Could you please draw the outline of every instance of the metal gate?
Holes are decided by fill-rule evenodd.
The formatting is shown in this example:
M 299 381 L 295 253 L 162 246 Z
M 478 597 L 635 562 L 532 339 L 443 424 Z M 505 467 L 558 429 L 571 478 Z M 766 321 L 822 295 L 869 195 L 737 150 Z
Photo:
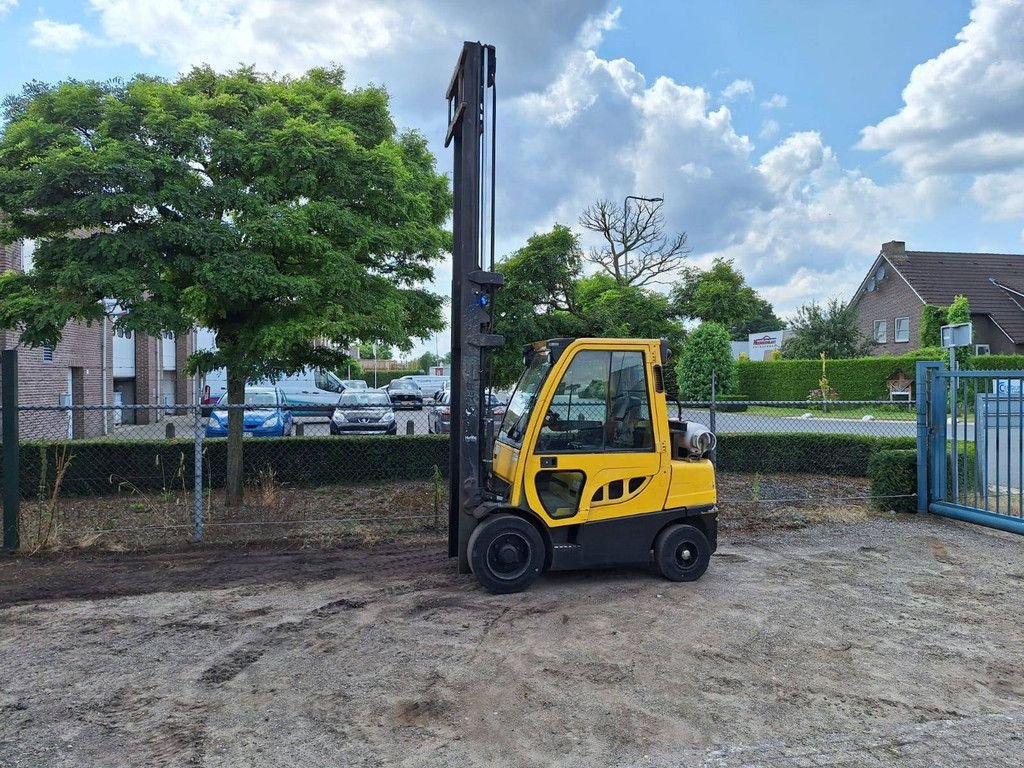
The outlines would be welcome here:
M 1024 532 L 1024 371 L 948 371 L 939 362 L 919 362 L 917 366 L 918 440 L 918 508 L 920 512 L 929 512 L 1017 533 Z

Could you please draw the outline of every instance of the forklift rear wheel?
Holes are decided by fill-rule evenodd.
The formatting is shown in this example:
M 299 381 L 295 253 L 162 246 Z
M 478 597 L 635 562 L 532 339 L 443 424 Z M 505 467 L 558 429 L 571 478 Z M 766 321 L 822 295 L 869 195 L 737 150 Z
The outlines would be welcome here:
M 705 535 L 695 526 L 684 524 L 677 524 L 668 527 L 659 534 L 655 541 L 654 549 L 655 561 L 663 577 L 673 581 L 695 581 L 703 575 L 709 565 L 711 553 L 710 545 Z
M 546 552 L 543 539 L 535 527 L 526 520 L 511 514 L 497 514 L 481 521 L 474 530 L 468 543 L 468 556 L 470 567 L 481 584 L 492 593 L 513 593 L 526 589 L 543 567 Z

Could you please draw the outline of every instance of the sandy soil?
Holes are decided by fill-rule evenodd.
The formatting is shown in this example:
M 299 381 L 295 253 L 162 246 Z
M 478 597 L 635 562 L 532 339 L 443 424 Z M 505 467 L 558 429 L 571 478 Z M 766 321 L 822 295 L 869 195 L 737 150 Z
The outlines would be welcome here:
M 269 549 L 204 549 L 184 553 L 90 554 L 0 560 L 0 766 L 517 766 L 678 765 L 718 745 L 740 745 L 1019 711 L 1024 707 L 1024 653 L 1019 618 L 1024 610 L 1021 539 L 928 517 L 810 525 L 797 530 L 727 533 L 706 577 L 696 584 L 670 584 L 643 570 L 546 575 L 526 594 L 492 597 L 453 569 L 435 538 L 355 551 L 286 552 Z

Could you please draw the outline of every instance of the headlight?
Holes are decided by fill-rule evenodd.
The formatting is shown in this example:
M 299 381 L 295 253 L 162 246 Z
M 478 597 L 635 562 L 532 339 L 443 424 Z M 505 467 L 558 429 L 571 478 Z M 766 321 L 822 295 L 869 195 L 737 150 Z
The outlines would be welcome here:
M 221 425 L 222 421 L 226 419 L 226 415 L 215 411 L 211 412 L 210 419 L 214 424 Z
M 278 420 L 278 415 L 275 413 L 264 420 L 262 426 L 273 426 L 277 424 Z
M 386 411 L 380 420 L 383 423 L 392 423 L 395 419 L 395 415 L 393 411 Z
M 337 424 L 345 423 L 347 420 L 344 414 L 341 410 L 335 410 L 332 417 L 332 421 Z

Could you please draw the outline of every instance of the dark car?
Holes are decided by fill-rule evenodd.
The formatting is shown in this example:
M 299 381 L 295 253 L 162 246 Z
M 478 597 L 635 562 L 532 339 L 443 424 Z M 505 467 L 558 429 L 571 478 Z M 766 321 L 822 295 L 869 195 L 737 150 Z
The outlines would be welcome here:
M 342 394 L 330 421 L 330 431 L 332 435 L 393 435 L 397 433 L 397 428 L 393 406 L 387 393 L 374 390 L 351 390 Z
M 423 396 L 422 392 L 416 383 L 407 379 L 397 379 L 387 384 L 386 391 L 395 407 L 409 407 L 417 410 L 421 410 L 423 406 Z
M 434 434 L 446 434 L 450 432 L 451 390 L 441 392 L 437 403 L 428 414 L 428 432 Z M 493 393 L 488 395 L 489 401 L 488 410 L 496 427 L 501 423 L 505 414 L 506 407 Z

